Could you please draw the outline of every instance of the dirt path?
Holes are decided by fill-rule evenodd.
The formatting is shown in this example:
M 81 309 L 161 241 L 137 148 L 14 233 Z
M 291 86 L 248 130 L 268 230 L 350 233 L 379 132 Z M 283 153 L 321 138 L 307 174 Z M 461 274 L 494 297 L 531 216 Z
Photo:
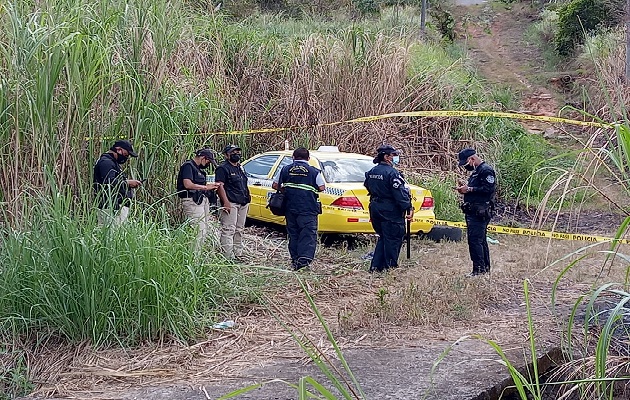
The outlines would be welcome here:
M 499 2 L 486 3 L 464 6 L 456 6 L 452 9 L 456 22 L 457 41 L 466 50 L 468 60 L 477 70 L 478 75 L 489 84 L 505 88 L 519 95 L 520 101 L 516 110 L 506 110 L 535 115 L 580 118 L 579 114 L 564 110 L 559 114 L 564 105 L 574 103 L 571 92 L 574 77 L 569 72 L 545 71 L 544 56 L 538 44 L 534 43 L 528 30 L 539 17 L 539 10 L 529 2 L 519 2 L 507 4 Z M 590 170 L 587 182 L 576 179 L 574 185 L 591 185 L 597 188 L 601 200 L 597 206 L 584 207 L 580 204 L 576 205 L 571 212 L 562 213 L 554 229 L 584 233 L 596 233 L 611 226 L 619 226 L 624 218 L 618 207 L 611 206 L 611 202 L 623 205 L 627 195 L 621 185 L 601 169 L 594 173 L 595 168 Z M 574 126 L 559 126 L 543 122 L 526 120 L 519 123 L 531 134 L 542 136 L 552 144 L 567 149 L 582 149 L 593 134 L 592 130 L 584 130 Z M 522 221 L 531 220 L 531 213 L 519 216 L 519 211 L 514 210 L 506 217 Z M 544 220 L 556 219 L 555 212 Z M 462 1 L 478 1 L 474 0 L 457 0 Z
M 464 45 L 470 60 L 476 67 L 479 75 L 489 83 L 508 88 L 522 95 L 520 107 L 517 111 L 535 115 L 558 116 L 559 106 L 564 104 L 562 88 L 557 86 L 563 83 L 556 76 L 543 71 L 542 54 L 535 44 L 528 42 L 526 35 L 526 30 L 537 16 L 538 10 L 531 8 L 529 3 L 518 3 L 508 6 L 501 3 L 485 3 L 471 6 L 456 6 L 453 11 L 457 25 L 458 41 Z M 524 121 L 523 125 L 530 131 L 551 133 L 549 125 L 533 121 Z

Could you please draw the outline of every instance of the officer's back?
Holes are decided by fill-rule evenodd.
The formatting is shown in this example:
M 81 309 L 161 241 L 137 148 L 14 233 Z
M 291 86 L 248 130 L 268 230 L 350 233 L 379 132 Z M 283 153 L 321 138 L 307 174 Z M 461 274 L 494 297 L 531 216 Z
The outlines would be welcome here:
M 303 214 L 320 214 L 318 190 L 318 185 L 316 179 L 320 171 L 316 168 L 308 164 L 308 160 L 294 160 L 292 164 L 285 166 L 280 175 L 280 181 L 283 183 L 287 210 L 293 212 Z

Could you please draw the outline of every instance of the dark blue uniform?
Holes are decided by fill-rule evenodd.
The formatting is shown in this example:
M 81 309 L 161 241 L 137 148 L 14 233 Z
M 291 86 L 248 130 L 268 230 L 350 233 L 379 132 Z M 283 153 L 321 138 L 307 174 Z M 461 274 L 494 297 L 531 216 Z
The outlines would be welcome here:
M 93 170 L 93 186 L 97 199 L 97 205 L 99 209 L 108 209 L 117 210 L 124 206 L 129 206 L 133 193 L 127 184 L 127 177 L 123 172 L 120 165 L 111 153 L 103 153 L 96 163 Z
M 405 226 L 405 215 L 410 212 L 412 206 L 409 192 L 401 175 L 395 168 L 385 162 L 381 162 L 365 174 L 366 178 L 364 184 L 370 195 L 369 211 L 372 225 L 375 231 L 379 236 L 371 263 L 370 271 L 382 271 L 398 265 L 398 259 L 406 231 Z
M 321 171 L 302 160 L 297 160 L 282 169 L 277 183 L 283 188 L 285 194 L 286 214 L 286 225 L 289 241 L 288 246 L 293 268 L 298 269 L 308 266 L 314 258 L 316 249 L 317 241 L 318 215 L 322 213 L 318 192 L 317 176 Z
M 473 275 L 482 273 L 486 273 L 490 271 L 490 258 L 487 240 L 487 228 L 493 213 L 494 205 L 494 196 L 496 188 L 496 177 L 495 172 L 491 166 L 484 162 L 475 168 L 469 179 L 467 185 L 472 190 L 464 194 L 464 202 L 462 205 L 462 209 L 465 214 L 467 229 L 467 235 L 470 257 L 473 264 Z

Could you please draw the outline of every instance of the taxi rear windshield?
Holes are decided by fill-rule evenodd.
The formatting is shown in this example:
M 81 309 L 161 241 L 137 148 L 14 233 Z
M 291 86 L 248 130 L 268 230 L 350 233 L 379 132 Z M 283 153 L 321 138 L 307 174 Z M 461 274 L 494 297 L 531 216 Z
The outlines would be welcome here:
M 364 182 L 365 178 L 365 173 L 371 169 L 374 165 L 371 159 L 366 159 L 348 158 L 346 159 L 320 160 L 320 166 L 326 182 L 331 183 L 358 182 Z

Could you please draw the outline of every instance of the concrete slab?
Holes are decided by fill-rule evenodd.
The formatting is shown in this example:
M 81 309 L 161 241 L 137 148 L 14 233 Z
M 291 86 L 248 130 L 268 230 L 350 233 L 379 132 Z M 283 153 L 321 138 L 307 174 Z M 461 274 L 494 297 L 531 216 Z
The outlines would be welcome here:
M 506 368 L 498 362 L 499 357 L 486 343 L 471 340 L 458 343 L 432 374 L 433 365 L 447 347 L 448 343 L 406 348 L 355 349 L 344 351 L 344 355 L 368 399 L 485 400 L 496 399 L 501 392 L 511 382 Z M 278 379 L 297 384 L 300 377 L 311 376 L 334 393 L 339 394 L 313 362 L 306 363 L 302 360 L 274 362 L 262 367 L 250 368 L 242 376 L 222 384 L 198 382 L 191 382 L 177 386 L 145 388 L 120 394 L 120 399 L 131 400 L 149 399 L 160 400 L 180 400 L 217 399 L 230 392 L 252 384 Z M 281 382 L 272 382 L 245 394 L 240 395 L 235 399 L 264 400 L 291 400 L 299 398 L 296 390 Z M 517 365 L 525 366 L 528 362 L 520 348 L 508 352 Z

